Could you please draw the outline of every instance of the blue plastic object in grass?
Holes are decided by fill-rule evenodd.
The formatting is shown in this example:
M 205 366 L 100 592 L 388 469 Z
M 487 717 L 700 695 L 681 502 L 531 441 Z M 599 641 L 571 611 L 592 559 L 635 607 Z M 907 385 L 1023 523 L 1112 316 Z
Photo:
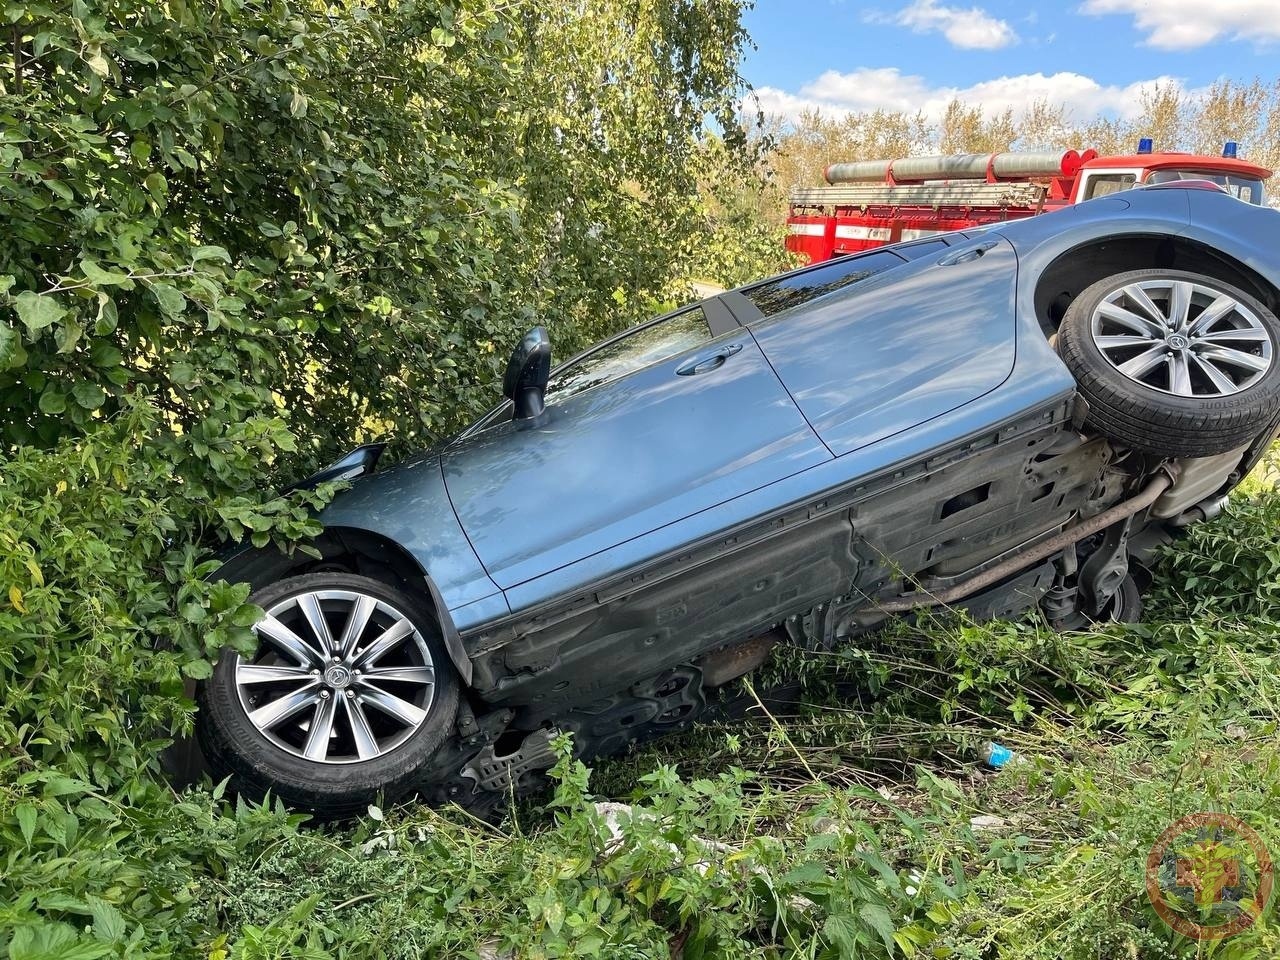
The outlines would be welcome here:
M 1000 769 L 1016 759 L 1017 755 L 1004 745 L 994 742 L 989 742 L 984 745 L 983 752 L 983 758 L 986 763 L 993 768 Z

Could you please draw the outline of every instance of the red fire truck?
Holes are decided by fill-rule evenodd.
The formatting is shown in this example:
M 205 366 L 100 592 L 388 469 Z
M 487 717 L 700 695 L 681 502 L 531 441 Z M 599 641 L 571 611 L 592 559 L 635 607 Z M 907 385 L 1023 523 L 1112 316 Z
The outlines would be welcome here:
M 1181 179 L 1209 179 L 1244 201 L 1263 204 L 1263 184 L 1273 171 L 1237 158 L 1237 144 L 1228 141 L 1221 157 L 1153 151 L 1151 139 L 1143 138 L 1135 155 L 1101 157 L 1094 149 L 916 157 L 831 164 L 825 171 L 826 186 L 792 190 L 786 247 L 814 262 L 899 241 L 1050 212 L 1067 205 L 1142 185 Z

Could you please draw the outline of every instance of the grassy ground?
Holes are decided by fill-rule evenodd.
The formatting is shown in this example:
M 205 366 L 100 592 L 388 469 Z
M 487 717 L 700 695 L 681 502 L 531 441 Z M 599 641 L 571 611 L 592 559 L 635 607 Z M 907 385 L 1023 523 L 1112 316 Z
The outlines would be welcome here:
M 44 811 L 24 857 L 9 859 L 11 888 L 44 891 L 0 908 L 0 925 L 61 910 L 65 920 L 11 941 L 14 960 L 60 956 L 412 957 L 801 958 L 869 957 L 1046 958 L 1276 957 L 1280 934 L 1272 909 L 1244 933 L 1214 945 L 1176 936 L 1153 912 L 1144 889 L 1146 857 L 1161 831 L 1181 815 L 1209 809 L 1239 816 L 1280 855 L 1280 677 L 1280 496 L 1264 477 L 1254 477 L 1222 518 L 1196 529 L 1161 560 L 1143 624 L 1059 636 L 1032 622 L 979 625 L 952 618 L 899 628 L 856 650 L 784 659 L 753 680 L 762 700 L 741 723 L 705 727 L 590 771 L 566 758 L 557 769 L 555 794 L 517 807 L 497 827 L 422 807 L 375 813 L 352 828 L 308 829 L 280 811 L 228 807 L 205 791 L 178 798 L 96 798 L 65 786 L 67 820 Z M 992 738 L 1011 746 L 1022 759 L 995 773 L 980 761 L 981 746 Z M 626 801 L 618 840 L 595 800 Z

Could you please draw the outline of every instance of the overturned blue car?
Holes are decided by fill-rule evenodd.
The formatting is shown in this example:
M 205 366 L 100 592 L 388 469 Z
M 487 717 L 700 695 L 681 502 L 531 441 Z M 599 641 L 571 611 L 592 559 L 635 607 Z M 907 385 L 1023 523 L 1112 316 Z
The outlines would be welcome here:
M 321 515 L 326 529 L 310 554 L 247 549 L 232 557 L 218 576 L 249 581 L 264 612 L 253 657 L 226 651 L 199 691 L 199 739 L 210 766 L 250 797 L 270 793 L 329 818 L 409 795 L 485 809 L 533 784 L 553 759 L 551 738 L 571 731 L 578 754 L 597 757 L 690 725 L 724 686 L 760 665 L 780 642 L 816 650 L 854 643 L 891 617 L 948 605 L 982 618 L 1038 613 L 1060 630 L 1140 616 L 1144 558 L 1188 525 L 1212 516 L 1280 430 L 1279 212 L 1240 202 L 1209 183 L 1186 181 L 1127 192 L 981 232 L 949 234 L 840 258 L 719 295 L 631 329 L 555 367 L 546 331 L 533 329 L 512 353 L 502 404 L 450 442 L 383 471 L 376 470 L 378 448 L 360 449 L 326 473 L 355 479 Z

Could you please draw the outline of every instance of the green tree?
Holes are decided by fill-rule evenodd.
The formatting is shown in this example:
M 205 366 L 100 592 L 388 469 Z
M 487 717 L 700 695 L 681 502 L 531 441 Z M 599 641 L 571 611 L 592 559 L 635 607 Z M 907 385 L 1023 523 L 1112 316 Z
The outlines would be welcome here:
M 253 415 L 278 415 L 309 439 L 302 452 L 314 459 L 372 428 L 426 441 L 447 433 L 488 401 L 476 385 L 492 382 L 506 343 L 533 318 L 547 320 L 570 348 L 635 319 L 672 294 L 672 257 L 698 229 L 697 159 L 708 117 L 731 130 L 743 34 L 736 0 L 497 7 L 474 0 L 412 0 L 382 8 L 288 0 L 228 0 L 215 6 L 142 0 L 5 4 L 13 36 L 0 65 L 6 110 L 0 121 L 0 194 L 9 228 L 0 244 L 0 288 L 9 309 L 0 329 L 0 401 L 8 411 L 7 441 L 47 445 L 115 411 L 131 391 L 151 396 L 182 430 L 218 429 Z
M 721 270 L 741 281 L 784 262 L 780 238 L 752 230 L 749 203 L 723 207 L 716 190 L 750 191 L 755 160 L 737 123 L 743 34 L 739 0 L 590 0 L 566 6 L 462 0 L 217 0 L 2 0 L 6 29 L 0 56 L 0 682 L 0 828 L 12 857 L 0 871 L 0 954 L 100 957 L 130 936 L 127 955 L 224 954 L 197 908 L 184 844 L 129 845 L 150 824 L 183 820 L 156 774 L 158 749 L 192 721 L 184 684 L 205 676 L 219 647 L 251 643 L 248 586 L 217 582 L 210 548 L 226 538 L 292 545 L 319 532 L 312 513 L 328 492 L 275 497 L 270 489 L 373 434 L 399 439 L 400 450 L 438 441 L 492 402 L 508 344 L 534 320 L 552 327 L 559 357 L 687 295 L 689 281 Z M 199 841 L 215 865 L 234 852 L 212 820 Z

